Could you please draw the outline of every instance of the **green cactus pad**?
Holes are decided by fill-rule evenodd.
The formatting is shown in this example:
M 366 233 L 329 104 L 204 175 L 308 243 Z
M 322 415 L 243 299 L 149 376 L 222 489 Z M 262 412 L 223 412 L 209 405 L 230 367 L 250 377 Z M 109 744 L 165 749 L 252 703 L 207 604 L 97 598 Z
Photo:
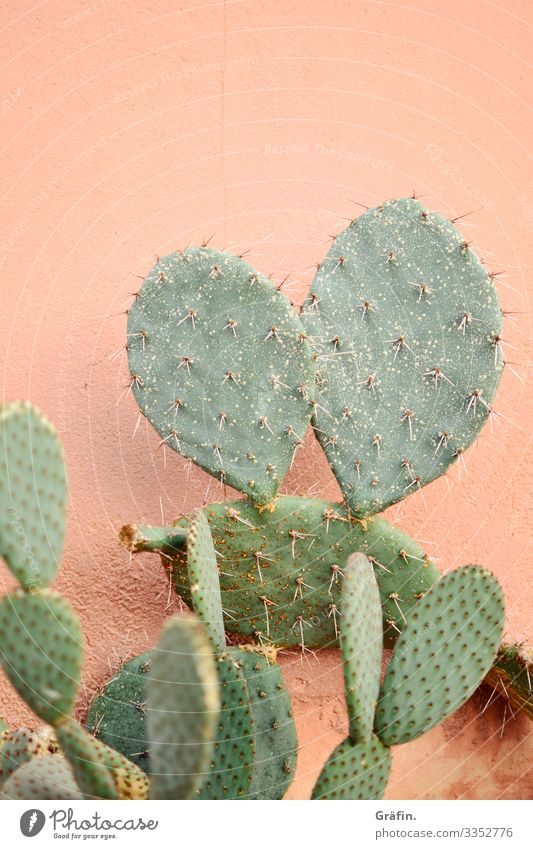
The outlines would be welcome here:
M 499 647 L 504 621 L 504 603 L 501 588 L 492 574 L 477 566 L 465 566 L 448 573 L 434 586 L 411 612 L 408 623 L 397 642 L 382 687 L 376 715 L 375 731 L 386 745 L 404 743 L 421 735 L 460 707 L 473 693 L 491 667 Z
M 21 727 L 6 734 L 0 749 L 0 787 L 4 784 L 11 774 L 16 771 L 18 767 L 34 758 L 39 757 L 47 753 L 47 746 L 43 739 L 36 733 L 26 728 Z
M 70 766 L 63 756 L 55 754 L 32 760 L 18 768 L 6 782 L 0 794 L 0 798 L 6 800 L 80 800 L 84 798 L 76 783 Z
M 30 404 L 13 403 L 0 408 L 0 552 L 13 574 L 25 589 L 44 587 L 53 582 L 62 553 L 66 521 L 67 487 L 63 451 L 56 432 L 51 424 Z
M 79 684 L 83 650 L 83 636 L 77 615 L 67 600 L 55 592 L 47 590 L 33 596 L 19 591 L 4 597 L 0 602 L 0 659 L 5 672 L 13 686 L 33 711 L 47 723 L 54 725 L 71 714 Z
M 128 315 L 128 352 L 132 391 L 141 409 L 167 446 L 187 457 L 218 478 L 250 496 L 257 503 L 268 503 L 276 494 L 310 421 L 314 382 L 315 363 L 300 322 L 289 303 L 270 281 L 257 273 L 242 259 L 204 247 L 187 249 L 161 258 L 146 278 L 140 292 Z
M 349 736 L 353 743 L 362 743 L 371 740 L 376 705 L 379 696 L 383 642 L 382 616 L 379 590 L 371 563 L 364 554 L 356 553 L 349 556 L 342 583 L 340 613 L 340 629 L 346 701 L 349 721 Z
M 220 705 L 219 688 L 217 678 L 218 666 L 213 657 L 211 644 L 201 623 L 195 619 L 173 616 L 165 625 L 153 655 L 147 688 L 148 700 L 148 725 L 150 742 L 151 786 L 152 799 L 189 799 L 194 797 L 208 771 L 213 751 Z
M 221 601 L 220 584 L 215 551 L 208 521 L 204 511 L 198 510 L 194 514 L 189 525 L 187 540 L 187 564 L 192 605 L 196 613 L 204 625 L 216 652 L 220 653 L 226 648 L 226 641 Z
M 319 268 L 300 316 L 318 353 L 317 394 L 314 418 L 315 430 L 352 512 L 361 517 L 381 511 L 444 473 L 477 436 L 487 418 L 502 370 L 500 305 L 492 279 L 453 224 L 412 199 L 389 200 L 355 220 L 336 239 Z
M 383 745 L 375 735 L 368 741 L 355 744 L 348 737 L 335 749 L 326 763 L 313 790 L 312 798 L 316 800 L 377 800 L 382 798 L 389 778 L 391 763 L 390 749 Z
M 282 799 L 295 774 L 298 750 L 298 743 L 290 696 L 286 688 L 279 664 L 269 661 L 262 652 L 233 648 L 229 652 L 238 661 L 246 679 L 251 705 L 255 730 L 255 755 L 252 782 L 246 799 Z
M 201 787 L 198 798 L 211 800 L 232 799 L 245 799 L 250 791 L 254 771 L 255 747 L 255 730 L 251 704 L 245 677 L 238 663 L 231 654 L 226 653 L 217 659 L 217 669 L 220 687 L 221 706 L 215 748 L 210 771 Z
M 504 644 L 500 648 L 496 659 L 492 668 L 488 673 L 485 680 L 492 687 L 502 696 L 509 701 L 512 708 L 526 713 L 533 720 L 533 648 L 529 646 Z
M 61 747 L 72 767 L 77 784 L 86 798 L 107 799 L 120 799 L 119 794 L 115 787 L 113 776 L 106 763 L 101 751 L 97 747 L 97 741 L 92 737 L 74 720 L 67 720 L 56 727 L 56 733 Z
M 154 653 L 150 651 L 137 656 L 123 665 L 93 700 L 89 710 L 86 724 L 89 731 L 101 741 L 119 752 L 146 772 L 149 772 L 149 744 L 147 740 L 146 715 L 146 686 Z
M 284 496 L 277 499 L 275 510 L 261 512 L 248 503 L 239 501 L 214 504 L 204 509 L 208 517 L 219 565 L 225 628 L 228 633 L 268 644 L 296 648 L 303 642 L 309 648 L 337 645 L 338 619 L 334 607 L 339 604 L 342 572 L 348 555 L 359 550 L 372 559 L 380 589 L 386 645 L 391 645 L 404 625 L 416 600 L 438 580 L 439 572 L 415 542 L 398 529 L 379 517 L 363 522 L 353 520 L 341 505 L 323 500 Z M 189 605 L 191 601 L 186 554 L 182 552 L 173 557 L 162 555 L 166 566 L 173 560 L 175 589 Z

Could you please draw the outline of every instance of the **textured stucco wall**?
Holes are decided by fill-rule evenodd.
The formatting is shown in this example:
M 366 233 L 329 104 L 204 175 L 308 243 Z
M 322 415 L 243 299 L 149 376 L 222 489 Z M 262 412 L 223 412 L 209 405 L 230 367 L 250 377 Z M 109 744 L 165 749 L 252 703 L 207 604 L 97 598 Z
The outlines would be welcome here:
M 286 291 L 300 301 L 332 234 L 363 205 L 415 191 L 450 218 L 477 210 L 460 224 L 491 269 L 505 272 L 497 282 L 504 307 L 518 313 L 505 323 L 509 360 L 495 408 L 502 414 L 467 454 L 468 474 L 453 472 L 388 513 L 425 544 L 442 569 L 477 561 L 496 571 L 507 593 L 509 638 L 531 639 L 530 497 L 532 404 L 526 368 L 530 342 L 529 295 L 533 238 L 531 71 L 532 6 L 525 0 L 504 3 L 421 0 L 254 1 L 88 0 L 5 0 L 1 14 L 3 54 L 0 82 L 2 196 L 0 202 L 0 305 L 4 398 L 30 397 L 57 423 L 67 451 L 71 497 L 67 553 L 57 583 L 81 614 L 87 639 L 82 714 L 90 695 L 123 659 L 151 645 L 169 608 L 163 572 L 156 557 L 130 560 L 117 543 L 117 529 L 126 520 L 158 521 L 221 495 L 218 484 L 174 455 L 164 460 L 156 436 L 144 422 L 133 440 L 137 414 L 131 395 L 120 400 L 128 379 L 124 357 L 111 358 L 125 341 L 125 307 L 156 255 L 213 235 L 213 246 L 251 250 L 250 261 L 279 280 L 292 271 Z M 510 717 L 498 700 L 484 712 L 485 692 L 442 727 L 396 753 L 388 798 L 525 798 L 532 792 L 530 724 Z M 309 663 L 288 655 L 282 663 L 293 694 L 302 744 L 299 773 L 290 796 L 305 799 L 322 762 L 342 734 L 344 723 L 337 653 L 328 651 Z M 286 483 L 285 491 L 337 496 L 339 490 L 309 434 L 306 448 Z M 0 684 L 0 711 L 13 721 L 32 721 L 7 684 Z M 6 572 L 0 571 L 0 584 L 11 586 Z

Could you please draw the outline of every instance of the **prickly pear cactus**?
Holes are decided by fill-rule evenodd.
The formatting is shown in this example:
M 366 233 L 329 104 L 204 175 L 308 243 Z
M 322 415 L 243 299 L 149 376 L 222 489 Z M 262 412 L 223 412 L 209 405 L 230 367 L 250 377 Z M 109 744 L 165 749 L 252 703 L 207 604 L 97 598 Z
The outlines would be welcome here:
M 199 792 L 198 798 L 211 800 L 230 799 L 245 799 L 250 790 L 253 774 L 255 755 L 255 726 L 246 679 L 237 660 L 227 651 L 217 658 L 217 671 L 220 688 L 220 697 L 221 703 L 215 747 L 211 765 Z
M 231 648 L 230 653 L 238 663 L 245 677 L 251 706 L 255 735 L 255 754 L 251 784 L 246 798 L 270 800 L 283 798 L 295 774 L 297 760 L 298 744 L 290 696 L 285 686 L 280 667 L 273 659 L 269 659 L 260 651 L 243 648 Z
M 21 766 L 34 758 L 44 756 L 48 751 L 47 744 L 39 734 L 27 728 L 23 727 L 7 732 L 1 745 L 0 752 L 0 787 L 5 783 L 11 774 Z
M 149 771 L 149 746 L 146 713 L 147 681 L 150 677 L 150 673 L 153 651 L 149 651 L 133 658 L 122 666 L 91 703 L 86 724 L 89 731 L 101 741 L 119 752 L 146 772 Z
M 318 354 L 317 393 L 314 411 L 314 428 L 352 512 L 359 517 L 379 512 L 443 474 L 475 439 L 489 415 L 502 368 L 500 307 L 492 279 L 453 224 L 412 199 L 390 200 L 364 213 L 337 237 L 317 273 L 300 317 Z
M 492 574 L 478 566 L 463 566 L 447 574 L 430 590 L 411 613 L 409 620 L 397 643 L 382 686 L 376 716 L 375 731 L 386 745 L 405 743 L 421 735 L 460 707 L 473 693 L 491 667 L 498 651 L 504 624 L 504 603 L 501 588 Z
M 51 590 L 44 590 L 36 595 L 17 591 L 4 597 L 0 602 L 0 659 L 4 670 L 12 685 L 35 713 L 49 724 L 55 725 L 71 714 L 79 685 L 83 648 L 83 636 L 77 615 L 67 600 Z
M 151 797 L 158 799 L 193 799 L 201 786 L 213 755 L 215 734 L 221 705 L 218 686 L 217 669 L 210 642 L 201 624 L 196 620 L 174 616 L 165 625 L 153 656 L 148 683 L 148 727 L 150 740 L 151 776 Z
M 438 579 L 439 572 L 417 544 L 401 531 L 379 517 L 362 522 L 353 519 L 343 506 L 326 500 L 284 496 L 277 499 L 275 511 L 260 511 L 247 502 L 237 501 L 215 504 L 205 508 L 218 557 L 225 629 L 229 633 L 268 645 L 314 648 L 338 644 L 338 606 L 343 567 L 348 555 L 359 550 L 371 558 L 380 590 L 386 645 L 392 645 L 407 620 L 412 606 Z M 168 528 L 169 547 L 165 546 L 163 529 L 138 532 L 131 525 L 122 534 L 123 542 L 134 540 L 133 551 L 145 550 L 141 539 L 157 538 L 164 565 L 172 564 L 176 591 L 190 605 L 191 599 L 186 550 L 175 553 L 180 528 Z M 189 522 L 185 518 L 182 523 L 185 528 Z
M 187 565 L 191 598 L 194 610 L 206 628 L 214 648 L 218 653 L 223 652 L 226 646 L 226 639 L 221 601 L 220 583 L 215 551 L 208 521 L 203 510 L 198 510 L 194 514 L 188 526 L 187 541 Z
M 382 744 L 374 734 L 368 741 L 354 744 L 348 737 L 336 748 L 326 763 L 313 789 L 312 798 L 318 800 L 369 800 L 382 798 L 389 778 L 391 763 L 390 749 Z
M 341 647 L 345 685 L 345 695 L 349 724 L 349 736 L 354 743 L 363 743 L 371 740 L 375 711 L 380 689 L 381 663 L 383 648 L 383 636 L 381 606 L 379 591 L 371 563 L 363 553 L 353 553 L 348 559 L 343 576 L 340 623 Z
M 84 798 L 75 781 L 71 767 L 66 759 L 57 753 L 50 756 L 34 759 L 20 766 L 9 778 L 4 785 L 0 794 L 0 799 L 9 800 L 80 800 Z
M 161 258 L 148 275 L 129 313 L 127 344 L 132 391 L 141 409 L 160 435 L 162 443 L 189 458 L 211 474 L 250 496 L 258 504 L 268 503 L 274 498 L 301 442 L 310 419 L 314 387 L 315 364 L 300 321 L 287 300 L 272 283 L 239 258 L 204 247 L 190 248 Z
M 66 475 L 62 447 L 54 429 L 38 410 L 26 403 L 15 402 L 0 408 L 0 553 L 24 590 L 48 586 L 54 579 L 63 549 L 67 495 Z
M 503 644 L 500 648 L 493 666 L 486 676 L 486 683 L 496 690 L 501 696 L 508 700 L 512 708 L 523 712 L 533 720 L 533 650 L 532 646 Z

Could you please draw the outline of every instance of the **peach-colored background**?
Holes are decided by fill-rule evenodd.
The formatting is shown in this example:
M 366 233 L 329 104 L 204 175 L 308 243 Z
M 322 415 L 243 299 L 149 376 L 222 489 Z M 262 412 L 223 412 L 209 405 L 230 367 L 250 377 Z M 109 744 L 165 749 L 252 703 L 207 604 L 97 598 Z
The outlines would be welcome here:
M 177 0 L 43 0 L 3 0 L 0 90 L 2 191 L 0 203 L 1 325 L 5 399 L 29 396 L 55 421 L 66 447 L 71 495 L 68 547 L 57 584 L 79 610 L 87 637 L 81 716 L 91 694 L 124 658 L 153 644 L 167 609 L 167 590 L 158 558 L 145 556 L 131 563 L 117 541 L 118 526 L 129 520 L 160 521 L 221 494 L 219 485 L 178 457 L 155 450 L 159 439 L 144 422 L 132 440 L 138 412 L 130 395 L 117 403 L 128 381 L 125 357 L 111 357 L 125 342 L 125 308 L 156 255 L 211 236 L 214 247 L 251 250 L 250 261 L 277 280 L 292 272 L 284 291 L 300 302 L 331 235 L 364 206 L 415 190 L 427 204 L 452 217 L 477 210 L 459 224 L 491 269 L 505 272 L 497 279 L 503 306 L 518 313 L 505 321 L 509 360 L 495 407 L 502 415 L 467 454 L 468 474 L 457 480 L 457 470 L 406 501 L 388 514 L 424 543 L 442 569 L 478 561 L 495 570 L 506 591 L 509 638 L 531 640 L 530 497 L 532 403 L 526 380 L 531 328 L 528 293 L 533 252 L 532 116 L 531 111 L 533 10 L 528 0 L 446 0 L 294 0 Z M 388 798 L 528 798 L 533 790 L 531 725 L 525 718 L 511 719 L 498 699 L 483 713 L 486 691 L 449 721 L 415 743 L 396 750 Z M 319 768 L 345 730 L 338 654 L 331 651 L 308 663 L 290 655 L 282 662 L 294 699 L 302 745 L 298 775 L 290 797 L 307 798 Z M 338 496 L 336 485 L 310 435 L 306 452 L 286 483 L 286 491 Z M 0 712 L 13 721 L 32 720 L 7 685 L 1 684 Z M 3 587 L 12 584 L 2 570 Z

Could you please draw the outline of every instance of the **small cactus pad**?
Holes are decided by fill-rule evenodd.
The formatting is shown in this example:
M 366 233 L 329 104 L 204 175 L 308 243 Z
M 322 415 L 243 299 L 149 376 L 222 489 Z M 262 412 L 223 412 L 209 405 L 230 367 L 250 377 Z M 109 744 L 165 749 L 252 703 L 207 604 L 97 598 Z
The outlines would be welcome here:
M 226 646 L 219 577 L 215 550 L 208 521 L 203 510 L 198 510 L 194 514 L 189 525 L 187 540 L 187 564 L 192 605 L 194 610 L 204 625 L 216 652 L 221 653 Z
M 326 500 L 284 496 L 278 498 L 274 512 L 260 511 L 248 503 L 238 501 L 215 504 L 205 508 L 219 562 L 222 597 L 226 632 L 268 644 L 296 648 L 303 642 L 310 648 L 336 645 L 338 624 L 334 607 L 339 603 L 342 572 L 348 555 L 356 551 L 364 552 L 373 564 L 380 589 L 386 645 L 391 645 L 404 625 L 415 601 L 438 580 L 439 572 L 412 539 L 380 517 L 362 522 L 352 519 L 342 506 Z M 175 588 L 189 605 L 191 601 L 186 554 L 179 552 L 173 559 Z M 164 563 L 168 566 L 170 555 L 164 555 Z
M 93 700 L 89 710 L 86 724 L 89 731 L 101 741 L 119 752 L 146 772 L 149 771 L 149 745 L 147 741 L 146 702 L 147 681 L 150 676 L 150 669 L 153 652 L 146 652 L 134 658 L 123 665 Z
M 238 799 L 245 799 L 250 791 L 254 770 L 255 748 L 254 736 L 255 732 L 253 716 L 246 680 L 239 663 L 231 654 L 227 652 L 217 659 L 217 669 L 219 681 L 221 706 L 214 752 L 210 771 L 202 785 L 198 798 L 207 800 Z
M 204 247 L 187 249 L 161 258 L 149 273 L 128 315 L 128 348 L 131 388 L 141 409 L 167 446 L 187 457 L 218 478 L 250 496 L 256 503 L 268 503 L 276 494 L 311 418 L 315 363 L 301 323 L 288 301 L 269 280 L 258 274 L 242 259 Z
M 337 237 L 319 268 L 300 316 L 318 355 L 317 390 L 314 419 L 317 434 L 352 512 L 359 516 L 373 515 L 443 474 L 475 439 L 489 414 L 502 369 L 500 305 L 492 279 L 453 224 L 412 199 L 391 200 L 363 214 Z
M 70 762 L 78 785 L 85 795 L 92 798 L 141 800 L 148 798 L 148 780 L 144 772 L 120 753 L 114 750 L 91 735 L 74 720 L 68 720 L 57 727 L 58 739 L 67 758 Z
M 485 680 L 492 687 L 509 702 L 513 709 L 525 712 L 533 720 L 533 647 L 529 646 L 508 645 L 504 644 L 500 648 L 496 659 L 492 668 L 488 673 Z
M 333 752 L 323 768 L 313 790 L 312 798 L 316 800 L 378 800 L 382 798 L 388 781 L 391 764 L 390 749 L 383 745 L 375 735 L 369 741 L 354 744 L 348 737 Z
M 75 720 L 69 719 L 57 726 L 56 733 L 61 747 L 72 767 L 75 778 L 79 788 L 87 798 L 108 799 L 120 799 L 119 794 L 115 787 L 112 774 L 108 768 L 101 751 L 96 748 L 96 739 L 90 736 Z
M 255 730 L 255 746 L 256 750 L 252 780 L 247 799 L 282 799 L 295 774 L 298 750 L 298 744 L 290 696 L 286 688 L 279 664 L 268 660 L 263 653 L 259 651 L 231 648 L 231 655 L 238 661 L 246 679 L 251 705 Z
M 382 617 L 379 590 L 371 563 L 364 554 L 354 553 L 348 559 L 342 581 L 340 612 L 340 631 L 346 701 L 349 721 L 349 736 L 353 743 L 367 742 L 371 739 L 376 705 L 379 695 L 383 641 Z
M 36 733 L 26 728 L 22 727 L 7 733 L 1 746 L 0 751 L 0 787 L 4 784 L 9 777 L 18 767 L 34 758 L 46 754 L 48 750 L 45 741 Z
M 217 669 L 210 642 L 201 623 L 196 619 L 173 616 L 166 622 L 153 655 L 147 687 L 148 701 L 148 725 L 150 741 L 151 795 L 157 799 L 189 799 L 195 796 L 210 765 L 220 704 Z
M 9 800 L 80 800 L 84 798 L 75 781 L 70 765 L 64 757 L 58 754 L 54 754 L 42 758 L 34 759 L 19 767 L 5 783 L 0 794 L 0 799 Z
M 411 612 L 409 620 L 396 645 L 382 687 L 376 715 L 375 731 L 386 745 L 405 743 L 427 731 L 457 709 L 471 696 L 492 665 L 500 643 L 504 620 L 504 603 L 501 588 L 492 574 L 477 566 L 465 566 L 448 573 L 425 595 Z
M 62 447 L 53 426 L 34 408 L 28 404 L 16 402 L 0 408 L 0 553 L 15 577 L 25 589 L 44 587 L 53 582 L 63 550 L 67 496 L 66 474 Z
M 0 602 L 0 659 L 5 672 L 13 686 L 34 712 L 47 723 L 54 725 L 71 714 L 79 684 L 83 650 L 83 636 L 77 615 L 67 600 L 53 591 L 47 590 L 35 595 L 25 594 L 19 591 L 4 597 Z

